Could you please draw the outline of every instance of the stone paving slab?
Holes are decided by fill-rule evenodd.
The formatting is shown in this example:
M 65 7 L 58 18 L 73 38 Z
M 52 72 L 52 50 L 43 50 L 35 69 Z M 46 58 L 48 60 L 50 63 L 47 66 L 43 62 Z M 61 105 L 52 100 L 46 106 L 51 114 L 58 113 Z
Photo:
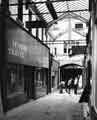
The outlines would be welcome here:
M 47 95 L 44 97 L 38 99 L 34 101 L 33 100 L 28 103 L 23 105 L 8 112 L 7 115 L 2 118 L 0 118 L 0 120 L 83 120 L 83 116 L 82 111 L 81 104 L 78 103 L 79 97 L 79 95 L 69 94 L 64 92 L 63 94 L 60 94 L 58 90 L 57 92 L 55 92 L 51 94 Z

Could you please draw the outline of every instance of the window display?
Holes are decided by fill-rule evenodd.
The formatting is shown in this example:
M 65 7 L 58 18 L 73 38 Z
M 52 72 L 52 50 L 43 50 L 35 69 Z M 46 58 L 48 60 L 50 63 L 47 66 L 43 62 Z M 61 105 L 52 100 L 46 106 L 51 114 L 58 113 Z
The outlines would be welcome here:
M 20 70 L 21 67 L 17 65 L 13 64 L 15 65 L 9 65 L 8 68 L 8 78 L 7 89 L 7 93 L 8 97 L 13 96 L 20 92 L 23 92 L 23 81 L 22 76 Z

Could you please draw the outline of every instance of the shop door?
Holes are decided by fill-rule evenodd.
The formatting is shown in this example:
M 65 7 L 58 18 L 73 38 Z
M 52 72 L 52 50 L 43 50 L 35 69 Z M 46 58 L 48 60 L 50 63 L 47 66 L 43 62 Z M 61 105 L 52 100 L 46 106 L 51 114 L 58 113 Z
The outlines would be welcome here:
M 34 71 L 32 67 L 28 66 L 24 66 L 24 91 L 27 97 L 30 98 L 35 98 L 35 92 L 34 79 Z

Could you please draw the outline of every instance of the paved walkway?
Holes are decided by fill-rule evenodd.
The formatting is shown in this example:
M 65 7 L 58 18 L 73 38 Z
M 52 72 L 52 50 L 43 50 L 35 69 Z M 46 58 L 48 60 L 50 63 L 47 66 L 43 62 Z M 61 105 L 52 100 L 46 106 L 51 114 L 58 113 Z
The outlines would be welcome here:
M 13 110 L 8 112 L 6 116 L 0 119 L 1 120 L 83 120 L 83 114 L 81 106 L 78 102 L 79 98 L 79 95 L 77 95 L 77 96 L 72 93 L 72 94 L 65 93 L 65 92 L 62 94 L 58 93 L 60 92 L 59 91 L 55 92 L 51 94 L 47 95 L 44 97 L 38 99 L 34 101 L 33 100 L 28 103 L 14 109 Z

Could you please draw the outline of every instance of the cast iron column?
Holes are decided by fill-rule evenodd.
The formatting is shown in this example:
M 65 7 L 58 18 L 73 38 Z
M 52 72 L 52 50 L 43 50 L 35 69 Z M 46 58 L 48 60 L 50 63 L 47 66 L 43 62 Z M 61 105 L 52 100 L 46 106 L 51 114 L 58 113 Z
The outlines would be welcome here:
M 48 82 L 48 92 L 51 93 L 51 69 L 52 61 L 52 57 L 50 53 L 49 54 L 49 69 Z
M 44 43 L 44 28 L 42 28 L 41 32 L 42 36 L 41 34 L 41 39 Z
M 29 9 L 29 22 L 32 21 L 32 13 Z M 30 26 L 29 31 L 31 34 L 32 32 L 32 28 Z
M 6 113 L 7 111 L 7 60 L 8 60 L 7 56 L 8 52 L 7 53 L 8 50 L 6 49 L 8 49 L 6 37 L 6 17 L 5 17 L 8 12 L 8 5 L 7 0 L 3 0 L 1 1 L 0 16 L 0 75 L 1 89 L 1 96 L 3 108 L 3 112 Z
M 18 0 L 18 18 L 22 23 L 23 19 L 23 0 Z

